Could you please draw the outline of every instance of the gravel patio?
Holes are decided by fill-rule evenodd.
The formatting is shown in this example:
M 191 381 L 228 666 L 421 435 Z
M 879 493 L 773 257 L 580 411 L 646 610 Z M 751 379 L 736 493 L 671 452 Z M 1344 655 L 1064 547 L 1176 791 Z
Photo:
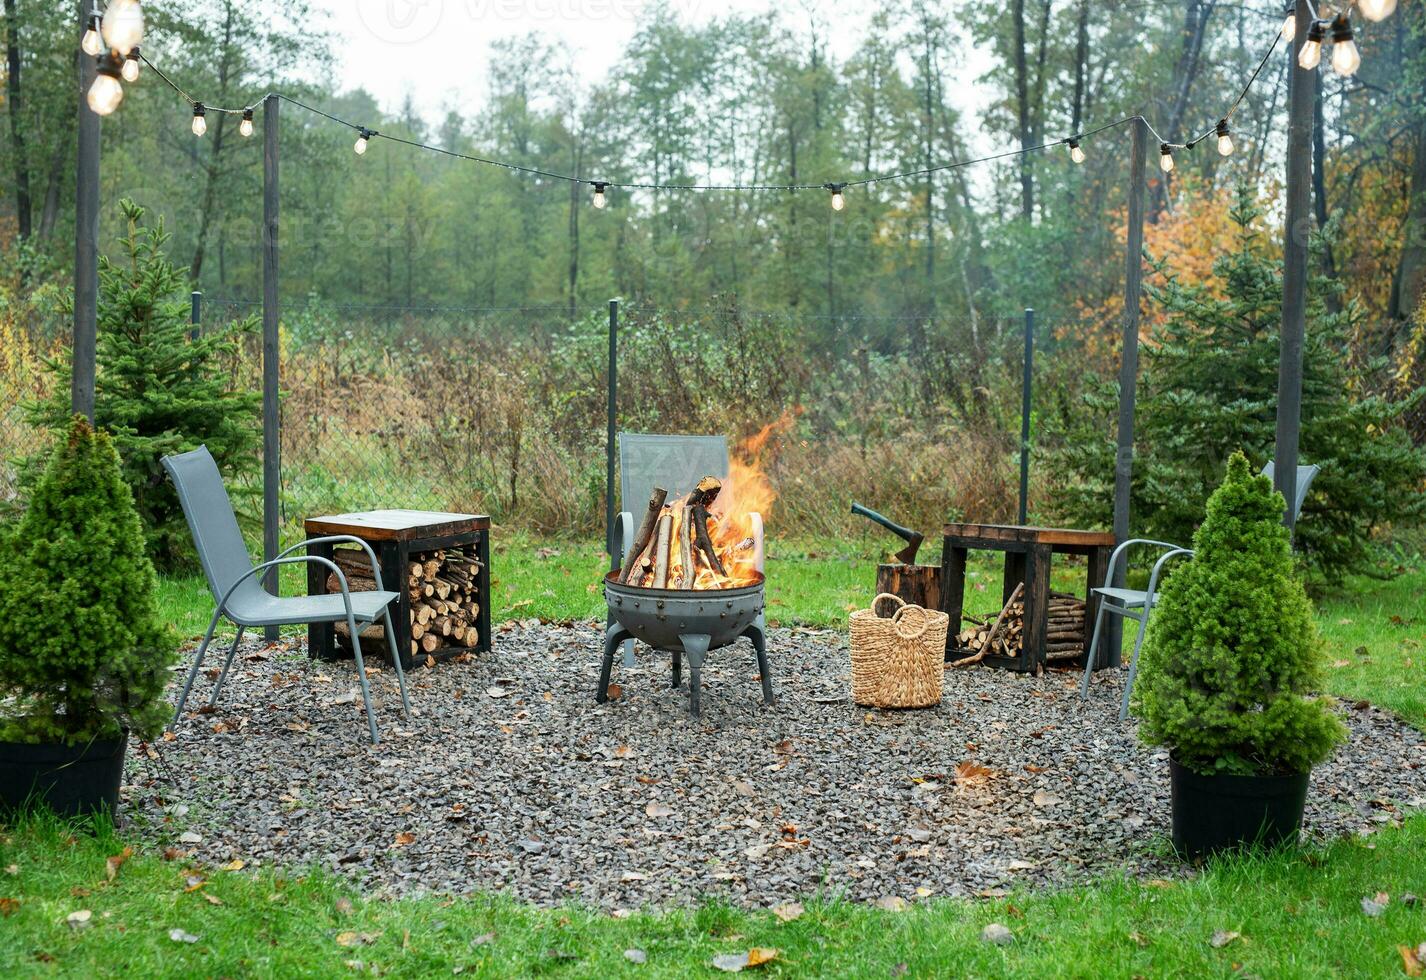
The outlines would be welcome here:
M 1183 873 L 1182 864 L 1166 858 L 1169 809 L 1166 755 L 1144 749 L 1116 718 L 1121 672 L 1099 674 L 1088 702 L 1078 699 L 1076 672 L 1052 672 L 1037 678 L 980 668 L 947 672 L 943 704 L 920 712 L 869 712 L 849 702 L 846 636 L 833 631 L 772 630 L 768 642 L 780 701 L 770 710 L 760 704 L 751 648 L 744 644 L 714 654 L 706 671 L 703 723 L 688 722 L 685 691 L 668 688 L 668 658 L 641 650 L 638 669 L 615 669 L 621 694 L 602 707 L 593 701 L 602 631 L 593 624 L 542 625 L 531 620 L 498 628 L 494 653 L 411 674 L 414 718 L 403 727 L 392 671 L 373 672 L 384 743 L 367 745 L 352 663 L 311 663 L 303 645 L 245 644 L 217 712 L 184 720 L 174 738 L 132 755 L 124 804 L 139 834 L 214 864 L 236 859 L 294 869 L 320 864 L 387 893 L 502 891 L 540 906 L 575 900 L 613 910 L 679 905 L 717 896 L 738 904 L 763 907 L 816 894 L 884 903 L 935 896 L 997 893 L 1018 884 L 1040 885 L 1117 872 L 1157 878 Z M 1426 739 L 1386 711 L 1345 704 L 1352 740 L 1314 773 L 1305 831 L 1315 839 L 1368 832 L 1426 804 Z M 199 681 L 196 704 L 212 684 Z

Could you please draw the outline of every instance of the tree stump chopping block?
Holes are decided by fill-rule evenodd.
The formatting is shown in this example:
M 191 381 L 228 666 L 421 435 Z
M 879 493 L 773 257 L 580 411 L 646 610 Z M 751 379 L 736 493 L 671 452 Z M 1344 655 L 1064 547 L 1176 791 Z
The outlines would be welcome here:
M 883 564 L 878 566 L 875 594 L 888 593 L 895 595 L 906 603 L 917 605 L 930 610 L 939 610 L 941 605 L 941 566 L 920 565 Z

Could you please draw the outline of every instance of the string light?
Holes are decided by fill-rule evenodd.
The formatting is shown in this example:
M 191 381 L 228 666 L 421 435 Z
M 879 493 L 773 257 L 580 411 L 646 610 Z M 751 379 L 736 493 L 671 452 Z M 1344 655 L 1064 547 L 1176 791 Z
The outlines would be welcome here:
M 604 209 L 606 206 L 606 194 L 607 182 L 593 182 L 593 191 L 592 204 L 597 209 Z
M 244 137 L 252 137 L 254 130 L 254 110 L 250 107 L 243 110 L 242 118 L 239 127 L 240 134 Z
M 100 19 L 97 13 L 91 15 L 88 21 L 87 28 L 82 37 L 81 48 L 86 54 L 97 57 L 104 51 L 100 30 Z
M 114 56 L 106 54 L 98 59 L 95 79 L 87 93 L 87 105 L 97 116 L 110 116 L 118 107 L 122 101 L 124 94 L 120 79 L 121 70 Z
M 1355 74 L 1361 63 L 1360 53 L 1355 43 L 1352 27 L 1346 14 L 1341 12 L 1332 23 L 1332 36 L 1333 46 L 1331 63 L 1333 68 L 1340 76 L 1349 77 Z
M 367 150 L 368 144 L 371 138 L 378 134 L 374 131 L 370 130 L 362 126 L 359 130 L 359 135 L 354 145 L 354 150 L 357 155 L 364 155 Z
M 1295 4 L 1289 3 L 1287 8 L 1284 22 L 1281 31 L 1281 35 L 1284 41 L 1292 41 L 1295 36 L 1296 24 Z
M 1321 57 L 1321 45 L 1325 35 L 1325 22 L 1321 20 L 1313 20 L 1309 28 L 1307 36 L 1298 54 L 1298 63 L 1301 68 L 1307 70 L 1316 69 L 1320 63 Z
M 193 114 L 191 128 L 194 135 L 198 137 L 204 136 L 207 130 L 206 115 L 206 108 L 203 103 L 198 102 L 193 105 Z
M 128 55 L 142 43 L 144 31 L 144 16 L 139 0 L 110 0 L 102 18 L 101 28 L 104 41 L 110 49 L 121 57 Z
M 1378 22 L 1383 20 L 1394 12 L 1397 6 L 1397 0 L 1358 0 L 1357 5 L 1363 16 L 1370 21 Z
M 1160 144 L 1160 170 L 1166 174 L 1170 173 L 1174 170 L 1175 166 L 1172 149 L 1168 143 L 1164 142 Z
M 121 73 L 123 80 L 130 83 L 136 82 L 140 74 L 139 49 L 137 46 L 125 56 Z
M 1086 160 L 1086 155 L 1080 144 L 1079 140 L 1075 138 L 1070 138 L 1066 140 L 1069 149 L 1069 154 L 1072 161 L 1077 164 L 1081 164 Z
M 846 185 L 845 181 L 840 183 L 828 183 L 823 186 L 831 192 L 831 206 L 834 211 L 842 211 L 845 207 L 845 201 L 844 192 Z
M 1234 148 L 1227 119 L 1223 119 L 1218 122 L 1215 130 L 1217 137 L 1217 149 L 1220 154 L 1225 157 L 1231 155 Z

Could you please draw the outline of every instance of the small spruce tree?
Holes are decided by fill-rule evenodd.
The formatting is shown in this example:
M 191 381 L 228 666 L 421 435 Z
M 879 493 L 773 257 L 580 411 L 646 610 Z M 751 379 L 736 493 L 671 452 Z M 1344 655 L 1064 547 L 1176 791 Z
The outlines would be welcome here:
M 65 439 L 56 447 L 21 519 L 0 549 L 0 691 L 15 694 L 18 703 L 0 718 L 0 741 L 83 743 L 92 739 L 117 737 L 124 729 L 148 738 L 160 731 L 169 714 L 164 692 L 177 644 L 171 630 L 160 621 L 156 601 L 156 573 L 144 550 L 143 532 L 112 441 L 106 434 L 94 432 L 82 416 L 76 416 Z
M 1195 555 L 1167 577 L 1150 623 L 1134 697 L 1144 742 L 1170 747 L 1181 765 L 1204 774 L 1280 774 L 1304 772 L 1327 757 L 1346 732 L 1327 700 L 1313 695 L 1322 681 L 1323 653 L 1310 602 L 1295 569 L 1286 529 L 1281 522 L 1285 502 L 1267 477 L 1252 475 L 1246 456 L 1236 452 L 1229 460 L 1227 478 L 1208 500 L 1207 517 L 1194 536 Z
M 204 330 L 200 336 L 192 337 L 187 278 L 164 254 L 168 238 L 162 220 L 147 225 L 144 208 L 127 199 L 120 202 L 127 224 L 120 262 L 101 257 L 94 424 L 111 434 L 143 525 L 148 554 L 162 568 L 181 565 L 192 552 L 189 536 L 174 489 L 161 468 L 161 457 L 206 445 L 225 474 L 231 476 L 254 471 L 258 463 L 260 391 L 237 388 L 227 364 L 237 353 L 238 338 L 256 328 L 254 318 Z M 31 406 L 31 422 L 51 429 L 63 429 L 69 417 L 69 361 L 65 358 L 48 365 L 59 377 L 51 400 Z M 28 466 L 32 480 L 41 462 L 35 460 Z

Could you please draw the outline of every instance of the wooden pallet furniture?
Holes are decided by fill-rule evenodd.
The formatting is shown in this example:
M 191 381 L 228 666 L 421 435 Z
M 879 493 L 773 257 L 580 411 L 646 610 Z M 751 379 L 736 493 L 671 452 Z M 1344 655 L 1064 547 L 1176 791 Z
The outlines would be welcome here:
M 952 648 L 963 614 L 967 556 L 973 550 L 1004 552 L 1005 556 L 1002 603 L 1007 602 L 1022 582 L 1025 607 L 1025 643 L 1019 656 L 986 655 L 984 664 L 1020 671 L 1038 671 L 1047 664 L 1046 641 L 1050 593 L 1051 560 L 1054 554 L 1086 555 L 1089 565 L 1086 588 L 1086 624 L 1093 624 L 1099 599 L 1091 590 L 1092 584 L 1101 581 L 1114 543 L 1113 533 L 1024 526 L 957 523 L 947 523 L 943 530 L 942 579 L 942 608 L 950 617 L 947 654 L 949 660 L 958 652 Z M 1082 665 L 1089 643 L 1089 629 L 1085 630 L 1084 653 L 1075 661 Z M 1106 653 L 1100 653 L 1101 667 L 1112 664 Z
M 428 655 L 439 661 L 469 651 L 488 651 L 491 647 L 490 579 L 490 521 L 489 516 L 407 510 L 378 510 L 308 518 L 303 522 L 308 539 L 334 535 L 353 535 L 369 543 L 377 554 L 385 586 L 401 595 L 393 610 L 397 646 L 406 668 L 425 661 Z M 412 601 L 408 585 L 409 569 L 416 556 L 424 556 L 448 549 L 459 549 L 479 560 L 476 585 L 478 609 L 474 620 L 479 639 L 473 646 L 447 646 L 428 654 L 423 651 L 412 656 Z M 330 624 L 312 624 L 309 628 L 309 652 L 314 657 L 330 659 L 336 656 L 335 632 Z M 328 570 L 312 565 L 308 575 L 308 594 L 325 594 L 328 590 Z M 309 553 L 331 559 L 333 551 L 332 545 L 313 545 Z

